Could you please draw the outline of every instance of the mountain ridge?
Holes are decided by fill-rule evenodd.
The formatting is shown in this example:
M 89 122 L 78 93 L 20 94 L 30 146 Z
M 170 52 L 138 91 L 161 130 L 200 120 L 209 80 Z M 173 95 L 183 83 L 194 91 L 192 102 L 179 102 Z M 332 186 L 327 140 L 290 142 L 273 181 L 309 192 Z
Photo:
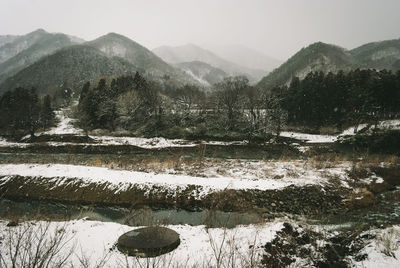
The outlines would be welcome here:
M 263 77 L 267 72 L 263 70 L 250 69 L 236 64 L 222 58 L 214 53 L 210 51 L 190 43 L 182 46 L 171 47 L 173 46 L 163 46 L 153 49 L 153 52 L 168 63 L 174 64 L 186 62 L 200 61 L 208 64 L 216 68 L 218 68 L 230 75 L 244 75 L 248 76 L 250 81 L 257 82 L 259 78 Z
M 123 58 L 137 67 L 143 70 L 156 79 L 160 81 L 167 77 L 172 80 L 172 82 L 177 84 L 192 83 L 196 84 L 197 82 L 180 70 L 175 68 L 164 61 L 150 50 L 125 36 L 113 32 L 102 36 L 94 40 L 84 43 L 87 45 L 97 48 L 108 56 L 111 57 L 117 56 Z
M 84 45 L 75 45 L 63 48 L 50 55 L 45 56 L 36 62 L 20 71 L 15 75 L 6 79 L 0 86 L 0 92 L 19 87 L 33 87 L 37 88 L 39 94 L 46 94 L 54 92 L 54 89 L 58 88 L 66 82 L 73 88 L 77 89 L 81 88 L 84 83 L 88 81 L 93 82 L 101 78 L 113 76 L 117 76 L 133 74 L 137 71 L 137 68 L 125 60 L 118 57 L 110 58 L 100 51 L 90 46 Z

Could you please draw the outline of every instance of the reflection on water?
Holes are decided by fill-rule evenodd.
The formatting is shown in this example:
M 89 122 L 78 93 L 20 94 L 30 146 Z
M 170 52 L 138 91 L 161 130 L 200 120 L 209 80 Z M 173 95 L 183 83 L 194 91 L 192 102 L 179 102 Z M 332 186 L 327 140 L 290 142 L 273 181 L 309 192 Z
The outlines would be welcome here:
M 194 212 L 183 210 L 173 209 L 153 210 L 146 208 L 131 210 L 126 208 L 116 207 L 83 206 L 69 205 L 51 202 L 29 201 L 14 201 L 3 198 L 0 202 L 0 217 L 12 219 L 17 218 L 23 218 L 27 220 L 34 219 L 65 220 L 70 220 L 86 218 L 92 220 L 125 224 L 132 226 L 145 226 L 157 224 L 177 224 L 200 225 L 206 225 L 212 227 L 226 227 L 231 228 L 237 225 L 242 225 L 258 223 L 262 220 L 259 215 L 255 213 L 227 212 L 204 210 Z

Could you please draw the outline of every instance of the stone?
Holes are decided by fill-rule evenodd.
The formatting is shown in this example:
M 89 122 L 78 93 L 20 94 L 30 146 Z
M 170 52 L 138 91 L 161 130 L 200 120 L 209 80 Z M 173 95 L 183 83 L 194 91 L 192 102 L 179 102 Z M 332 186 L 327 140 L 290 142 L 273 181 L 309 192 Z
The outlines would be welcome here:
M 11 221 L 5 226 L 9 227 L 13 227 L 18 226 L 18 221 Z
M 170 252 L 175 249 L 179 246 L 180 242 L 179 234 L 173 230 L 163 227 L 156 226 L 154 227 L 147 227 L 133 230 L 126 233 L 122 235 L 118 238 L 117 246 L 118 250 L 130 256 L 139 257 L 154 257 Z

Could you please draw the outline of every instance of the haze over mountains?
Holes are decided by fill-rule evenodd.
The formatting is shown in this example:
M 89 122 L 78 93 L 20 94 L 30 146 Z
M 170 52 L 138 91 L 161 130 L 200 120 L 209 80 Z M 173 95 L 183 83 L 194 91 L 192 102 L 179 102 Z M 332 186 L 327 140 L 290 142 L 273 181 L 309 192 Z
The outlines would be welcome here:
M 39 92 L 47 92 L 51 89 L 60 85 L 67 81 L 71 87 L 78 89 L 87 81 L 95 81 L 104 77 L 111 77 L 132 74 L 138 71 L 143 72 L 145 76 L 166 86 L 177 86 L 185 84 L 199 84 L 197 81 L 183 71 L 166 63 L 146 48 L 123 36 L 113 33 L 108 34 L 91 41 L 76 45 L 75 39 L 59 34 L 50 34 L 42 30 L 28 34 L 30 43 L 23 41 L 24 47 L 15 41 L 7 43 L 0 47 L 1 54 L 5 60 L 1 65 L 0 73 L 2 78 L 0 86 L 0 92 L 20 86 L 27 87 L 37 87 Z
M 173 65 L 183 70 L 188 74 L 198 81 L 203 85 L 210 86 L 223 80 L 224 78 L 229 76 L 227 73 L 220 69 L 212 66 L 204 62 L 200 61 L 192 61 L 190 62 L 184 62 L 175 64 Z
M 208 64 L 214 67 L 222 70 L 229 75 L 244 75 L 248 76 L 249 80 L 253 82 L 257 81 L 267 74 L 269 72 L 266 70 L 258 69 L 254 69 L 242 66 L 224 59 L 210 51 L 202 48 L 193 44 L 188 44 L 186 45 L 173 47 L 171 46 L 163 46 L 153 49 L 154 53 L 167 62 L 173 64 L 196 61 L 200 61 Z
M 214 46 L 207 48 L 211 51 L 225 59 L 234 63 L 248 68 L 255 69 L 264 70 L 270 72 L 281 65 L 284 62 L 264 54 L 256 50 L 246 47 L 242 45 L 226 45 L 224 46 Z
M 385 69 L 395 71 L 400 70 L 400 39 L 370 43 L 351 50 L 332 45 L 318 42 L 302 49 L 284 63 L 278 67 L 279 61 L 242 46 L 231 46 L 216 53 L 192 44 L 176 47 L 165 46 L 156 48 L 152 51 L 132 40 L 124 36 L 114 33 L 110 33 L 88 42 L 79 38 L 59 33 L 49 33 L 40 29 L 22 36 L 7 35 L 0 37 L 0 93 L 19 86 L 28 87 L 36 87 L 40 93 L 49 92 L 67 82 L 74 90 L 79 90 L 86 81 L 94 82 L 103 77 L 112 77 L 140 72 L 149 79 L 155 81 L 165 88 L 181 86 L 185 84 L 193 84 L 203 88 L 210 88 L 213 84 L 222 81 L 224 77 L 235 75 L 246 75 L 252 83 L 260 87 L 270 87 L 289 83 L 294 76 L 304 78 L 310 71 L 336 72 L 340 70 L 347 71 L 357 68 L 366 68 Z M 267 75 L 274 67 L 275 69 Z

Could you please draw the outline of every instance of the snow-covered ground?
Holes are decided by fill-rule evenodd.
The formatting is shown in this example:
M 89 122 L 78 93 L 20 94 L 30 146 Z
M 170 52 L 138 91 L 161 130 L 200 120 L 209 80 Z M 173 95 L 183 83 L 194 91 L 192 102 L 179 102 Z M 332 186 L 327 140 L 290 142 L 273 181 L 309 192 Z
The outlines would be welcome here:
M 400 120 L 395 119 L 397 120 L 388 120 L 382 121 L 378 123 L 377 128 L 382 129 L 386 129 L 391 130 L 400 129 Z M 354 126 L 344 130 L 341 134 L 341 136 L 348 135 L 352 135 L 356 134 L 354 132 L 355 128 Z M 357 128 L 358 131 L 368 126 L 366 125 L 368 124 L 360 124 Z M 371 127 L 373 127 L 372 125 Z
M 24 143 L 10 142 L 8 141 L 4 138 L 0 136 L 0 147 L 25 147 L 29 145 L 30 144 Z
M 354 126 L 345 130 L 339 135 L 325 135 L 311 134 L 295 132 L 282 132 L 280 136 L 287 137 L 302 140 L 308 143 L 329 143 L 337 141 L 339 137 L 349 135 L 355 135 L 355 128 Z M 377 128 L 382 129 L 393 130 L 400 129 L 400 120 L 386 120 L 378 123 Z M 368 126 L 365 124 L 360 124 L 357 128 L 358 131 Z
M 76 128 L 73 124 L 76 120 L 69 117 L 68 118 L 68 114 L 71 111 L 69 107 L 67 108 L 63 108 L 59 111 L 55 111 L 56 117 L 56 121 L 57 119 L 58 123 L 56 127 L 52 128 L 48 131 L 42 133 L 42 134 L 53 135 L 70 134 L 83 135 L 84 131 L 81 129 Z
M 281 136 L 284 137 L 292 138 L 305 141 L 308 143 L 329 143 L 334 142 L 336 141 L 338 137 L 336 136 L 324 135 L 310 134 L 294 132 L 283 132 L 282 131 Z
M 49 231 L 44 235 L 48 238 L 56 232 L 67 232 L 66 238 L 71 240 L 61 248 L 60 256 L 67 254 L 73 247 L 73 254 L 68 261 L 76 267 L 81 267 L 80 259 L 87 259 L 93 268 L 103 258 L 107 260 L 105 265 L 100 267 L 142 267 L 149 262 L 151 267 L 216 267 L 217 254 L 221 252 L 220 265 L 226 265 L 234 259 L 235 263 L 232 267 L 248 267 L 250 261 L 260 261 L 262 254 L 262 246 L 273 239 L 275 235 L 282 227 L 282 222 L 278 221 L 264 223 L 260 225 L 238 226 L 232 229 L 216 228 L 207 228 L 203 226 L 173 225 L 165 226 L 179 233 L 181 242 L 177 249 L 171 252 L 155 258 L 143 259 L 138 259 L 131 257 L 127 258 L 114 247 L 119 236 L 126 232 L 141 227 L 131 227 L 115 223 L 81 220 L 66 222 L 50 222 Z M 9 231 L 16 233 L 20 230 L 24 230 L 29 225 L 36 233 L 41 234 L 40 226 L 45 226 L 47 222 L 25 222 L 17 227 L 6 227 L 7 222 L 0 220 L 0 237 L 3 241 L 0 246 L 4 259 L 9 260 L 9 254 L 8 239 L 10 235 Z M 126 265 L 127 261 L 130 265 Z
M 269 162 L 265 161 L 261 173 L 247 170 L 245 166 L 230 170 L 228 169 L 220 175 L 221 171 L 210 168 L 204 175 L 208 175 L 210 177 L 199 177 L 184 175 L 178 175 L 165 173 L 157 174 L 153 172 L 143 172 L 119 170 L 97 167 L 53 164 L 46 165 L 32 164 L 4 164 L 0 165 L 0 176 L 11 176 L 16 175 L 23 176 L 47 178 L 50 184 L 59 186 L 65 184 L 71 183 L 70 178 L 74 178 L 85 184 L 95 183 L 100 184 L 107 183 L 107 187 L 116 192 L 129 188 L 133 186 L 149 191 L 155 186 L 159 186 L 163 189 L 167 190 L 171 193 L 176 194 L 185 189 L 190 185 L 200 186 L 201 190 L 196 197 L 200 198 L 211 192 L 228 189 L 239 190 L 253 189 L 264 190 L 282 189 L 291 185 L 302 186 L 316 184 L 322 185 L 328 183 L 331 178 L 339 178 L 344 186 L 348 186 L 346 171 L 349 165 L 320 169 L 311 169 L 299 162 Z M 0 183 L 5 183 L 8 177 L 6 177 Z
M 95 140 L 98 144 L 103 145 L 130 145 L 137 146 L 143 148 L 149 149 L 156 148 L 179 147 L 192 147 L 198 145 L 195 143 L 180 139 L 166 139 L 161 137 L 151 138 L 129 137 L 124 137 L 102 136 L 91 136 L 90 137 Z
M 203 225 L 198 226 L 180 225 L 171 225 L 165 226 L 179 233 L 181 243 L 175 251 L 153 258 L 141 258 L 127 257 L 118 251 L 115 246 L 119 236 L 124 233 L 142 227 L 132 227 L 110 222 L 101 222 L 82 219 L 65 222 L 24 222 L 16 227 L 7 227 L 5 220 L 0 220 L 0 252 L 5 264 L 9 264 L 10 256 L 9 252 L 15 252 L 17 240 L 16 236 L 26 230 L 22 245 L 26 245 L 28 241 L 24 241 L 30 232 L 33 232 L 32 243 L 42 237 L 49 240 L 57 234 L 64 233 L 63 245 L 60 249 L 58 256 L 64 256 L 72 251 L 72 255 L 68 259 L 66 266 L 81 267 L 81 261 L 85 259 L 91 268 L 101 263 L 100 267 L 144 267 L 148 264 L 153 267 L 216 267 L 218 258 L 221 267 L 250 267 L 250 262 L 259 265 L 263 254 L 263 246 L 274 239 L 277 232 L 282 230 L 284 219 L 280 219 L 256 225 L 240 226 L 231 229 L 219 228 L 207 228 Z M 348 258 L 352 267 L 369 268 L 397 268 L 400 264 L 400 225 L 367 231 L 360 237 L 369 237 L 364 248 L 359 252 L 367 254 L 367 258 L 362 261 L 357 261 L 352 257 Z M 289 267 L 304 267 L 305 261 L 296 257 L 296 262 Z M 21 253 L 35 250 L 37 243 L 33 243 L 30 247 L 22 247 Z M 316 243 L 322 248 L 327 242 L 322 240 Z
M 368 259 L 360 262 L 353 260 L 356 267 L 369 268 L 396 268 L 400 267 L 400 225 L 393 226 L 382 229 L 371 230 L 364 233 L 366 234 L 376 236 L 374 239 L 369 242 L 362 252 L 368 255 Z

